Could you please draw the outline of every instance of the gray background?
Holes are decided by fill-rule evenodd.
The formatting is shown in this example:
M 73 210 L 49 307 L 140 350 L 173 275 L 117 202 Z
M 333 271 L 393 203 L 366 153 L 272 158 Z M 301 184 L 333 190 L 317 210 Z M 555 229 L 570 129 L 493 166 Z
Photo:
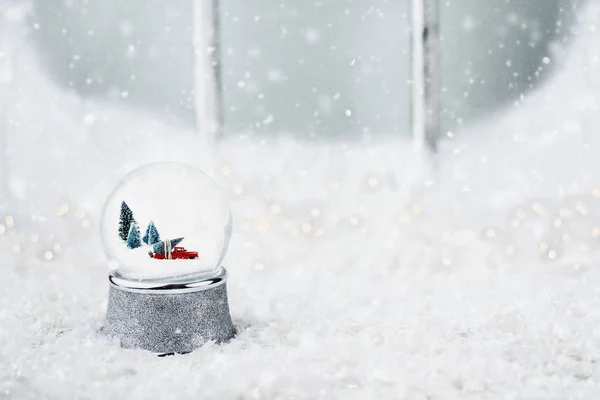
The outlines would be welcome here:
M 303 138 L 351 138 L 387 134 L 406 134 L 408 126 L 408 1 L 364 0 L 221 0 L 223 70 L 226 135 L 248 130 L 262 135 L 288 132 Z M 193 126 L 192 77 L 192 3 L 188 0 L 128 0 L 36 0 L 31 21 L 32 34 L 49 75 L 57 82 L 83 95 L 110 99 L 124 105 L 143 109 L 185 126 Z M 442 78 L 443 130 L 447 131 L 499 109 L 533 88 L 548 75 L 555 63 L 543 64 L 543 57 L 552 57 L 552 46 L 565 45 L 577 0 L 442 0 Z

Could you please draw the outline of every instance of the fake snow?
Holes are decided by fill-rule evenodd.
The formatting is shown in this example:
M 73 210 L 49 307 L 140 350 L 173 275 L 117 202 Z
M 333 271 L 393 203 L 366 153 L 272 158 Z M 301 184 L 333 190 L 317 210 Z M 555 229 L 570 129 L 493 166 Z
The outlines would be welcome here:
M 244 399 L 489 398 L 595 398 L 600 381 L 600 272 L 598 268 L 600 241 L 598 102 L 598 68 L 582 68 L 597 61 L 600 35 L 593 31 L 577 40 L 566 64 L 547 85 L 510 112 L 443 143 L 436 169 L 424 170 L 407 142 L 391 140 L 370 145 L 306 144 L 288 141 L 223 140 L 219 145 L 215 178 L 231 193 L 235 232 L 226 264 L 230 273 L 229 292 L 232 314 L 240 335 L 225 346 L 208 345 L 189 355 L 158 358 L 143 351 L 126 350 L 98 335 L 106 307 L 107 263 L 100 249 L 98 223 L 103 201 L 120 176 L 140 164 L 161 159 L 176 159 L 201 165 L 197 138 L 134 112 L 122 112 L 100 103 L 85 103 L 52 87 L 34 68 L 19 69 L 17 79 L 22 107 L 11 112 L 21 124 L 10 133 L 16 150 L 29 143 L 29 153 L 10 155 L 11 168 L 33 184 L 17 204 L 0 241 L 2 277 L 0 288 L 0 392 L 8 399 L 68 398 L 105 399 L 169 398 Z M 33 246 L 27 235 L 34 229 L 63 238 L 62 249 L 50 262 L 26 251 Z M 53 159 L 43 148 L 47 143 L 65 146 L 62 158 Z M 161 143 L 161 154 L 139 142 L 141 137 Z M 30 214 L 52 218 L 48 224 L 23 217 Z M 81 114 L 94 113 L 93 125 L 82 123 Z M 74 205 L 61 216 L 54 215 L 64 202 Z M 599 10 L 595 5 L 586 14 L 597 21 Z M 45 99 L 62 111 L 47 110 Z M 83 217 L 90 220 L 90 228 L 79 226 Z M 80 204 L 86 213 L 71 215 Z

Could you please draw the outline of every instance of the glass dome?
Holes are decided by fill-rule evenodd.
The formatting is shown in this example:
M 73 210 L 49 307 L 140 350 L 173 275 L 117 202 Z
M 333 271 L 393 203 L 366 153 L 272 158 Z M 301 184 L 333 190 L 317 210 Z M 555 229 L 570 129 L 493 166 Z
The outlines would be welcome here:
M 140 167 L 126 175 L 109 197 L 104 207 L 101 224 L 101 232 L 111 274 L 122 279 L 142 281 L 176 281 L 217 274 L 230 242 L 232 224 L 229 206 L 226 196 L 212 179 L 200 170 L 185 164 L 173 162 L 159 162 Z

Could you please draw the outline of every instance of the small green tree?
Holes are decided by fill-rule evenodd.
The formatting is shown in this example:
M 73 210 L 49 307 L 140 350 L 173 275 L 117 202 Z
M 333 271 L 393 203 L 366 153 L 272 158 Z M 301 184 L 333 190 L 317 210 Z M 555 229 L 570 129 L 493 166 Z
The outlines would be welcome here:
M 158 231 L 153 221 L 150 221 L 150 222 L 142 239 L 144 243 L 149 244 L 147 245 L 152 245 L 157 243 L 160 242 L 160 236 Z
M 142 246 L 141 242 L 140 233 L 136 223 L 135 224 L 135 221 L 131 224 L 127 239 L 127 247 L 131 249 L 134 249 Z
M 184 237 L 179 237 L 181 238 L 172 239 L 171 242 L 171 247 L 173 248 L 179 244 L 180 242 L 184 240 Z
M 119 223 L 119 234 L 122 240 L 127 241 L 131 225 L 136 222 L 132 212 L 128 205 L 127 205 L 124 200 L 121 204 L 121 209 Z
M 157 243 L 153 246 L 154 253 L 159 254 L 165 254 L 166 250 L 165 242 L 164 240 Z M 171 248 L 173 248 L 181 242 L 184 238 L 182 237 L 170 240 L 171 244 Z

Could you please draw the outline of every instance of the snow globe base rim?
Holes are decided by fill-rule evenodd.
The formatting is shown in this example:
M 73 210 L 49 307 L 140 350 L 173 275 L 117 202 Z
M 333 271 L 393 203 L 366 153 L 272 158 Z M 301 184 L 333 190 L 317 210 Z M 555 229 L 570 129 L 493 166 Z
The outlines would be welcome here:
M 108 309 L 101 333 L 117 340 L 122 348 L 135 348 L 149 351 L 157 355 L 182 354 L 191 352 L 209 342 L 222 343 L 231 339 L 237 334 L 230 315 L 225 278 L 217 284 L 198 290 L 179 291 L 162 289 L 156 292 L 147 290 L 125 290 L 121 287 L 110 284 L 109 289 Z
M 121 276 L 117 273 L 113 273 L 109 274 L 108 278 L 110 286 L 116 289 L 125 291 L 141 293 L 153 293 L 157 294 L 162 293 L 184 293 L 201 291 L 212 289 L 227 282 L 228 275 L 227 271 L 224 267 L 220 267 L 213 271 L 182 277 L 178 279 L 152 279 L 148 280 L 138 279 L 133 279 Z

